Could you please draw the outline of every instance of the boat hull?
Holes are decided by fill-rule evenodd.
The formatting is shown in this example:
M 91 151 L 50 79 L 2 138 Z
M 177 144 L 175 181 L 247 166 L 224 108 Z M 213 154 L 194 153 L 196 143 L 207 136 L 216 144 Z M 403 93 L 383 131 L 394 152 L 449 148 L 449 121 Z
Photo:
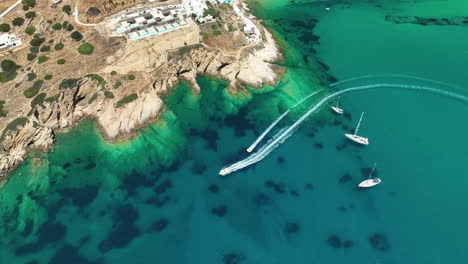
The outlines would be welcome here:
M 381 179 L 379 178 L 372 178 L 374 179 L 369 179 L 362 182 L 358 185 L 359 187 L 363 188 L 367 188 L 372 187 L 381 183 Z
M 360 144 L 367 145 L 369 144 L 369 142 L 368 138 L 367 138 L 352 134 L 345 134 L 346 137 L 355 142 Z
M 344 111 L 342 111 L 344 110 L 338 107 L 332 106 L 331 105 L 331 109 L 336 113 L 339 114 L 343 114 Z

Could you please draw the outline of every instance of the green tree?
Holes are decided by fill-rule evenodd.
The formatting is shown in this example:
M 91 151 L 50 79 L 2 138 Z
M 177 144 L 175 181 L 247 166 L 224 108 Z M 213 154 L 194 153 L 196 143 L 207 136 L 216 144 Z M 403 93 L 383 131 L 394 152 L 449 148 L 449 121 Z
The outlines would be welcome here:
M 15 26 L 19 26 L 23 25 L 23 24 L 25 20 L 23 18 L 19 17 L 18 17 L 14 19 L 13 18 L 12 24 Z
M 71 38 L 75 40 L 76 41 L 80 41 L 83 37 L 83 36 L 79 31 L 75 31 L 71 34 Z
M 56 23 L 51 27 L 55 30 L 61 30 L 62 28 L 62 24 L 60 23 Z
M 30 53 L 27 55 L 27 59 L 28 61 L 32 61 L 38 56 L 34 53 Z
M 31 81 L 35 79 L 37 76 L 35 73 L 31 72 L 27 74 L 27 81 Z
M 31 12 L 27 12 L 25 15 L 25 17 L 29 19 L 33 18 L 37 16 L 35 12 L 33 11 L 29 11 Z
M 3 32 L 9 32 L 11 28 L 9 24 L 5 23 L 1 24 L 0 25 L 0 31 Z
M 67 25 L 66 30 L 71 32 L 74 28 L 75 27 L 71 24 L 68 24 L 68 27 Z
M 1 63 L 2 72 L 0 72 L 0 83 L 4 83 L 12 80 L 16 78 L 17 74 L 16 70 L 20 68 L 16 63 L 10 60 L 3 60 Z
M 45 42 L 45 38 L 37 37 L 33 38 L 30 42 L 31 46 L 35 47 L 39 47 L 41 45 Z
M 65 60 L 63 59 L 58 59 L 57 62 L 57 64 L 61 65 L 65 64 Z
M 50 46 L 44 45 L 40 48 L 40 52 L 49 52 L 50 50 Z
M 131 94 L 123 98 L 116 103 L 116 107 L 119 108 L 125 105 L 126 104 L 131 102 L 137 99 L 138 97 L 139 96 L 135 93 L 134 93 L 132 94 Z
M 71 9 L 70 5 L 65 5 L 62 7 L 62 11 L 68 14 L 69 16 L 71 13 Z
M 22 0 L 22 3 L 27 6 L 30 7 L 34 7 L 36 5 L 36 1 L 34 0 Z
M 54 48 L 54 49 L 58 51 L 63 49 L 64 48 L 64 44 L 63 43 L 59 43 L 55 45 Z
M 41 64 L 45 62 L 49 59 L 49 57 L 42 55 L 44 56 L 39 56 L 38 59 L 38 64 Z
M 110 91 L 106 90 L 104 93 L 105 97 L 109 99 L 111 99 L 115 98 L 115 95 Z
M 88 55 L 92 54 L 94 50 L 94 46 L 92 44 L 88 43 L 84 43 L 79 46 L 78 51 L 79 53 L 84 55 Z
M 13 72 L 20 68 L 20 66 L 19 66 L 13 61 L 5 59 L 1 63 L 1 67 L 4 72 Z
M 36 28 L 33 26 L 28 26 L 25 31 L 25 33 L 29 35 L 33 35 L 36 31 Z

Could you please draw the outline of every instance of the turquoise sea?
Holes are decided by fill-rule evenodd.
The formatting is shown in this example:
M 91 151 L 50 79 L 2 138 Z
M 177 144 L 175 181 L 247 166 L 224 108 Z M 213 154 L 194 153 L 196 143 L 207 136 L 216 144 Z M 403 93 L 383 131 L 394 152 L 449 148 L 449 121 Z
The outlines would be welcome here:
M 282 1 L 263 0 L 250 3 L 252 10 L 275 35 L 284 53 L 285 60 L 279 63 L 288 69 L 278 86 L 231 94 L 226 91 L 224 82 L 204 77 L 198 79 L 203 93 L 194 96 L 183 82 L 165 100 L 167 107 L 162 117 L 128 141 L 113 144 L 103 141 L 92 120 L 85 120 L 76 127 L 58 135 L 56 146 L 51 153 L 32 152 L 24 164 L 14 172 L 0 191 L 0 263 L 221 263 L 225 264 L 302 263 L 428 263 L 466 263 L 468 259 L 467 243 L 468 201 L 466 190 L 468 179 L 467 103 L 433 94 L 399 89 L 378 89 L 342 96 L 340 103 L 346 114 L 338 117 L 325 107 L 261 162 L 223 177 L 217 174 L 223 166 L 249 156 L 245 150 L 276 117 L 310 92 L 326 86 L 331 82 L 366 75 L 374 77 L 341 84 L 335 89 L 344 89 L 357 85 L 396 83 L 422 85 L 467 96 L 468 26 L 425 26 L 413 24 L 395 24 L 384 20 L 385 15 L 462 16 L 463 1 Z M 346 141 L 343 134 L 354 129 L 361 112 L 366 112 L 358 134 L 369 137 L 370 145 L 365 148 Z M 364 191 L 355 186 L 368 175 L 374 163 L 382 184 Z M 319 97 L 315 97 L 291 113 L 278 127 L 285 127 L 297 120 Z M 451 85 L 421 80 L 417 78 L 434 79 Z M 415 77 L 411 78 L 396 77 L 396 73 Z

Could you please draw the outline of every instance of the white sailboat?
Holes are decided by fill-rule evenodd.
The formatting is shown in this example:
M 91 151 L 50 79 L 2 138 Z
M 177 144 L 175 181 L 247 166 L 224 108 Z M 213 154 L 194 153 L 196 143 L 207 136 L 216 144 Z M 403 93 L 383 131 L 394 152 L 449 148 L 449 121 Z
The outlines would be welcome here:
M 368 138 L 362 137 L 357 135 L 358 130 L 363 117 L 364 112 L 362 112 L 362 113 L 357 126 L 355 130 L 354 134 L 345 134 L 345 136 L 355 142 L 360 144 L 367 145 L 369 144 L 369 142 Z
M 339 105 L 340 96 L 337 101 L 336 106 L 331 106 L 331 109 L 338 114 L 343 114 L 344 110 L 343 112 L 343 109 L 339 108 L 338 104 Z
M 373 178 L 372 179 L 372 175 L 375 169 L 376 165 L 374 162 L 374 166 L 370 174 L 369 175 L 368 179 L 361 182 L 358 186 L 362 188 L 366 188 L 374 186 L 381 183 L 381 179 L 377 177 Z

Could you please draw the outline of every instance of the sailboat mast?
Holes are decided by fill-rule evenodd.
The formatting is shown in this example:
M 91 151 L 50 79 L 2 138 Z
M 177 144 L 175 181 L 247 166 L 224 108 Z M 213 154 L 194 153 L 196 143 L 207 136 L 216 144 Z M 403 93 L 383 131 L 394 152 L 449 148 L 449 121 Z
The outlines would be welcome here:
M 336 104 L 336 107 L 340 106 L 339 105 L 340 98 L 339 96 Z
M 362 112 L 362 113 L 359 120 L 358 124 L 355 130 L 354 135 L 356 135 L 360 126 L 361 121 L 363 117 L 364 112 Z
M 372 170 L 370 174 L 369 173 L 369 178 L 371 178 L 376 166 L 376 164 L 375 162 Z

